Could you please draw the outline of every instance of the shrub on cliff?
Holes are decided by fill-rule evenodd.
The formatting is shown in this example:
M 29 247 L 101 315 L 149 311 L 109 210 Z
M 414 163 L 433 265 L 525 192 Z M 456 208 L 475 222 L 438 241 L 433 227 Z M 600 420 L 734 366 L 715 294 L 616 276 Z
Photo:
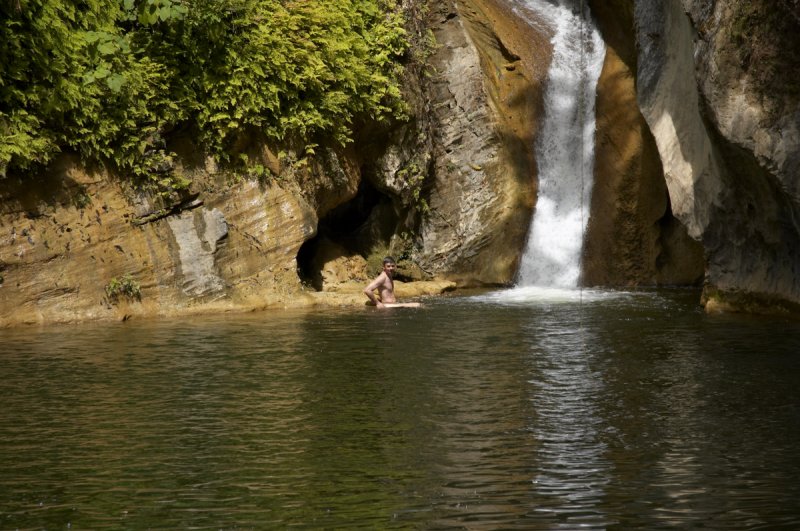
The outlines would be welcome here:
M 408 48 L 401 15 L 391 0 L 121 0 L 1 0 L 0 5 L 0 175 L 45 164 L 60 150 L 75 151 L 88 160 L 104 162 L 126 172 L 147 176 L 163 150 L 163 139 L 179 126 L 194 130 L 202 147 L 224 158 L 241 128 L 255 128 L 273 140 L 307 142 L 322 137 L 349 142 L 354 120 L 384 120 L 405 112 L 398 84 L 402 58 Z

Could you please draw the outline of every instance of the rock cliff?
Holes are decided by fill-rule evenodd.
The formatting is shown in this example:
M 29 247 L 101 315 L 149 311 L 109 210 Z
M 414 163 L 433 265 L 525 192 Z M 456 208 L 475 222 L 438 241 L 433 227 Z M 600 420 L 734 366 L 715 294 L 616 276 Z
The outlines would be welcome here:
M 535 196 L 535 163 L 531 150 L 541 112 L 541 85 L 549 63 L 550 47 L 547 36 L 533 31 L 501 1 L 471 0 L 439 3 L 432 9 L 430 23 L 439 46 L 429 61 L 434 69 L 430 92 L 433 128 L 432 187 L 428 200 L 430 211 L 421 221 L 419 247 L 415 257 L 425 270 L 456 280 L 462 285 L 487 284 L 505 284 L 513 281 L 529 224 Z
M 706 258 L 706 282 L 704 299 L 709 310 L 722 308 L 764 311 L 793 308 L 800 302 L 800 223 L 798 219 L 800 176 L 798 171 L 800 106 L 796 81 L 786 73 L 796 71 L 800 63 L 800 6 L 790 1 L 721 2 L 701 1 L 666 2 L 639 0 L 635 3 L 638 101 L 657 144 L 674 212 L 693 238 L 702 242 Z
M 765 311 L 796 309 L 800 298 L 800 227 L 798 223 L 799 98 L 796 80 L 786 74 L 800 67 L 800 4 L 792 0 L 749 2 L 613 0 L 589 2 L 609 49 L 597 91 L 597 118 L 595 184 L 584 254 L 584 283 L 591 285 L 697 285 L 703 278 L 706 309 Z M 486 172 L 488 187 L 479 178 L 485 160 L 499 161 L 500 173 L 518 175 L 502 186 L 517 196 L 515 227 L 526 226 L 532 211 L 524 188 L 528 179 L 535 198 L 535 161 L 531 152 L 542 110 L 538 106 L 549 58 L 548 33 L 539 24 L 520 25 L 520 3 L 462 0 L 438 5 L 433 24 L 441 47 L 432 60 L 441 74 L 431 91 L 440 131 L 434 163 L 436 184 L 431 204 L 437 217 L 422 224 L 425 258 L 449 275 L 506 282 L 517 263 L 505 253 L 481 254 L 482 246 L 465 241 L 464 234 L 472 234 L 472 242 L 493 240 L 474 223 L 505 195 L 490 170 Z M 522 239 L 502 218 L 486 218 L 515 250 Z M 471 172 L 458 167 L 464 153 L 475 160 Z M 480 261 L 489 256 L 500 269 L 487 268 Z M 525 100 L 525 106 L 513 106 L 515 93 Z M 527 157 L 513 157 L 527 148 Z
M 86 166 L 66 155 L 33 180 L 10 177 L 0 180 L 0 325 L 179 315 L 300 305 L 358 303 L 358 284 L 374 272 L 375 258 L 390 252 L 400 258 L 404 279 L 436 282 L 402 284 L 405 296 L 435 293 L 458 286 L 512 284 L 536 202 L 536 162 L 533 148 L 543 112 L 542 94 L 551 52 L 549 30 L 514 0 L 444 0 L 425 10 L 423 2 L 405 2 L 417 39 L 430 30 L 437 41 L 426 61 L 409 65 L 406 90 L 411 109 L 409 122 L 389 125 L 364 124 L 349 148 L 319 148 L 315 157 L 300 161 L 243 135 L 243 151 L 269 171 L 246 177 L 216 166 L 192 151 L 191 142 L 176 142 L 177 170 L 193 183 L 187 191 L 162 197 L 133 190 L 125 177 Z M 595 183 L 583 260 L 585 284 L 603 286 L 695 284 L 704 277 L 707 309 L 796 310 L 800 301 L 800 146 L 800 90 L 791 75 L 800 65 L 800 13 L 795 0 L 740 2 L 703 0 L 596 0 L 589 2 L 609 50 L 598 86 Z
M 67 157 L 37 182 L 12 183 L 6 180 L 0 215 L 0 261 L 3 277 L 0 324 L 77 321 L 92 319 L 123 319 L 133 316 L 170 316 L 291 304 L 300 291 L 295 260 L 300 243 L 315 233 L 317 216 L 311 204 L 287 185 L 279 183 L 262 184 L 247 179 L 228 183 L 223 175 L 218 182 L 209 175 L 196 175 L 194 192 L 165 208 L 154 209 L 152 200 L 124 186 L 120 180 L 100 171 L 86 170 Z M 126 277 L 131 287 L 125 294 L 114 294 L 112 287 Z
M 341 152 L 325 151 L 317 162 L 295 168 L 289 163 L 279 170 L 280 178 L 248 179 L 206 168 L 184 169 L 193 181 L 191 190 L 159 207 L 157 199 L 137 192 L 106 172 L 88 170 L 66 156 L 35 183 L 5 180 L 0 203 L 0 268 L 3 274 L 0 325 L 98 320 L 123 320 L 133 317 L 176 316 L 297 306 L 355 304 L 366 300 L 357 285 L 340 285 L 348 281 L 366 279 L 364 259 L 332 285 L 327 295 L 305 287 L 298 273 L 297 257 L 301 246 L 315 236 L 321 215 L 356 196 L 360 176 L 357 162 Z M 450 281 L 408 283 L 398 292 L 407 297 L 435 294 L 455 287 Z M 321 273 L 328 274 L 329 263 L 340 259 L 348 252 L 341 250 L 319 263 Z
M 595 170 L 590 219 L 584 244 L 583 284 L 597 286 L 654 285 L 695 285 L 703 278 L 703 251 L 701 245 L 689 237 L 685 228 L 674 216 L 656 143 L 638 106 L 636 85 L 637 67 L 633 1 L 604 0 L 589 3 L 606 45 L 606 57 L 598 84 L 596 106 Z

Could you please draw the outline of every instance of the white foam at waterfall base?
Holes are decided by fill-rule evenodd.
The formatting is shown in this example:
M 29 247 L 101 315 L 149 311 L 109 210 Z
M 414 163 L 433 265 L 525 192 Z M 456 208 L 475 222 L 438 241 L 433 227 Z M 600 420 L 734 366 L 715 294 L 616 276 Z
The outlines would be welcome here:
M 631 292 L 594 289 L 584 289 L 538 286 L 523 286 L 474 296 L 470 299 L 479 302 L 506 305 L 523 305 L 528 306 L 562 304 L 571 304 L 588 303 L 618 299 L 626 299 L 635 295 Z
M 591 196 L 593 168 L 595 119 L 594 115 L 595 91 L 605 55 L 604 44 L 589 15 L 588 7 L 582 15 L 576 8 L 577 1 L 561 0 L 557 6 L 545 0 L 527 0 L 524 7 L 536 13 L 553 28 L 553 57 L 548 73 L 547 89 L 545 95 L 545 116 L 535 148 L 539 177 L 539 188 L 535 214 L 523 254 L 517 280 L 518 288 L 536 286 L 547 288 L 577 289 L 580 278 L 580 261 Z

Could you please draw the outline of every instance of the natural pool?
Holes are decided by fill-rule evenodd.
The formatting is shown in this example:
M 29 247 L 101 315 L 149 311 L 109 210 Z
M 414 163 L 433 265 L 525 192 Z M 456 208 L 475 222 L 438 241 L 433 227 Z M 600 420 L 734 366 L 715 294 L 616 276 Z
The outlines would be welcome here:
M 590 292 L 545 292 L 528 289 L 428 300 L 422 309 L 379 311 L 365 308 L 275 312 L 233 317 L 2 330 L 0 339 L 0 529 L 194 528 L 198 529 L 335 528 L 511 529 L 704 527 L 722 529 L 800 526 L 800 322 L 777 318 L 705 315 L 698 307 L 696 291 Z

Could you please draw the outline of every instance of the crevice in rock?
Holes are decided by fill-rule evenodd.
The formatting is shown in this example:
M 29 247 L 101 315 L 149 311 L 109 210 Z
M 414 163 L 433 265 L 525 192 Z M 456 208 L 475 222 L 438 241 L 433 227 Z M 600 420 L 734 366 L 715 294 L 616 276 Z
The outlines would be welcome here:
M 198 198 L 200 193 L 192 193 L 178 203 L 167 208 L 163 208 L 145 213 L 137 217 L 130 222 L 136 226 L 140 226 L 157 221 L 161 219 L 203 206 L 204 202 Z
M 704 278 L 705 268 L 705 259 L 703 245 L 689 237 L 686 227 L 674 216 L 670 197 L 666 193 L 666 208 L 662 217 L 657 221 L 658 231 L 657 253 L 655 257 L 655 266 L 658 285 L 700 286 Z
M 498 49 L 505 60 L 509 63 L 514 63 L 520 61 L 521 57 L 508 49 L 498 35 L 494 35 L 494 40 Z

